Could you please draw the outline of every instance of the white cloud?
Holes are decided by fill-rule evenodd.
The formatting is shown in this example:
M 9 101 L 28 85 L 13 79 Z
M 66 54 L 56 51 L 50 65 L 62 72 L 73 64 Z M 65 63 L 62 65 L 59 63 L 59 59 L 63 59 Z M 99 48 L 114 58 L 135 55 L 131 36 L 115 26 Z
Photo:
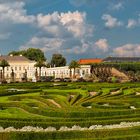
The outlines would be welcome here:
M 76 55 L 81 54 L 83 54 L 87 52 L 91 51 L 91 43 L 89 42 L 84 42 L 82 39 L 80 42 L 81 45 L 76 45 L 72 47 L 67 48 L 64 50 L 61 51 L 64 52 L 68 54 L 78 54 Z
M 33 37 L 32 39 L 31 37 L 31 41 L 30 39 L 26 44 L 21 46 L 20 49 L 21 50 L 29 48 L 37 48 L 39 47 L 43 52 L 47 54 L 53 53 L 57 53 L 74 54 L 82 54 L 87 52 L 85 51 L 92 51 L 90 50 L 89 50 L 91 46 L 91 43 L 90 42 L 86 42 L 83 40 L 78 40 L 73 38 L 70 40 L 65 39 L 61 38 L 55 38 L 39 37 Z
M 109 9 L 114 10 L 119 10 L 123 8 L 123 3 L 121 2 L 117 2 L 119 3 L 112 3 L 109 5 Z
M 52 50 L 56 51 L 54 50 L 59 50 L 63 42 L 63 40 L 61 39 L 53 38 L 55 39 L 51 38 L 51 39 L 43 37 L 41 38 L 37 37 L 33 37 L 31 40 L 24 45 L 20 47 L 20 49 L 35 48 L 41 47 L 39 48 L 45 52 L 45 53 L 49 51 L 54 51 Z
M 95 41 L 95 45 L 97 48 L 98 49 L 103 52 L 107 52 L 109 48 L 109 45 L 107 39 L 99 39 L 96 43 Z
M 140 44 L 125 44 L 125 45 L 118 47 L 113 50 L 113 54 L 117 56 L 126 56 L 130 57 L 135 56 L 139 56 L 140 52 Z
M 118 10 L 122 8 L 123 8 L 123 3 L 119 2 L 120 3 L 115 4 L 113 8 L 114 10 Z
M 36 15 L 28 15 L 26 10 L 24 9 L 25 3 L 22 1 L 9 2 L 10 1 L 6 2 L 0 3 L 0 22 L 13 23 L 19 23 L 17 24 L 28 23 L 33 24 L 37 27 L 42 28 L 40 29 L 45 30 L 53 35 L 60 36 L 58 35 L 65 33 L 63 32 L 68 32 L 75 36 L 76 37 L 80 37 L 84 35 L 91 35 L 93 32 L 93 26 L 88 24 L 86 20 L 86 13 L 84 12 L 78 12 L 80 11 L 61 13 L 55 12 L 51 14 L 46 14 L 46 15 L 41 13 Z
M 67 30 L 71 32 L 77 37 L 82 36 L 86 33 L 88 32 L 90 33 L 87 27 L 89 26 L 85 26 L 86 22 L 84 21 L 86 21 L 85 16 L 86 18 L 86 14 L 85 13 L 81 13 L 77 11 L 72 13 L 71 12 L 65 13 L 61 13 L 60 17 L 60 21 L 62 24 L 63 25 L 64 25 Z
M 117 26 L 121 26 L 124 24 L 116 18 L 111 16 L 112 15 L 106 14 L 105 13 L 102 17 L 102 18 L 105 22 L 105 27 L 110 28 L 119 27 Z
M 137 20 L 131 19 L 128 20 L 127 28 L 132 28 L 138 25 L 139 24 Z
M 8 2 L 6 3 L 0 3 L 0 22 L 8 22 L 12 23 L 10 22 L 17 23 L 30 23 L 34 21 L 35 19 L 35 17 L 31 15 L 27 15 L 27 11 L 24 9 L 25 3 L 23 2 Z
M 66 32 L 75 36 L 76 37 L 80 37 L 86 35 L 92 35 L 93 31 L 93 27 L 91 25 L 87 24 L 86 19 L 86 15 L 87 14 L 76 11 L 74 12 L 60 13 L 60 14 L 57 12 L 51 13 L 53 14 L 43 15 L 41 14 L 37 15 L 37 23 L 39 27 L 45 30 L 53 35 L 57 36 L 61 36 Z
M 10 26 L 12 25 L 19 24 L 22 28 L 22 24 L 26 24 L 31 25 L 34 29 L 39 31 L 39 33 L 34 35 L 26 42 L 22 45 L 21 44 L 20 49 L 35 48 L 39 48 L 43 50 L 46 54 L 47 55 L 49 55 L 56 52 L 62 53 L 66 53 L 68 55 L 74 55 L 74 54 L 78 55 L 86 53 L 91 49 L 92 44 L 94 44 L 92 40 L 94 32 L 94 26 L 93 24 L 89 24 L 86 18 L 87 16 L 85 12 L 80 12 L 78 11 L 61 13 L 57 12 L 54 12 L 50 14 L 44 14 L 40 13 L 36 15 L 29 15 L 26 9 L 25 8 L 25 2 L 22 0 L 12 0 L 12 2 L 9 0 L 4 1 L 0 0 L 0 24 L 3 25 L 13 27 L 17 27 L 15 26 Z M 0 38 L 4 38 L 4 35 L 0 35 Z M 6 34 L 5 37 L 6 39 Z
M 64 52 L 68 54 L 80 54 L 86 52 L 86 51 L 90 46 L 89 40 L 93 37 L 93 32 L 94 26 L 87 23 L 86 17 L 86 13 L 75 11 L 76 12 L 71 12 L 63 13 L 53 12 L 55 13 L 45 15 L 41 14 L 38 14 L 36 17 L 36 27 L 37 27 L 42 30 L 39 32 L 42 32 L 43 36 L 36 36 L 30 39 L 25 45 L 21 46 L 21 48 L 38 47 L 40 47 L 43 51 L 47 53 L 51 52 L 55 52 L 59 51 L 60 52 Z

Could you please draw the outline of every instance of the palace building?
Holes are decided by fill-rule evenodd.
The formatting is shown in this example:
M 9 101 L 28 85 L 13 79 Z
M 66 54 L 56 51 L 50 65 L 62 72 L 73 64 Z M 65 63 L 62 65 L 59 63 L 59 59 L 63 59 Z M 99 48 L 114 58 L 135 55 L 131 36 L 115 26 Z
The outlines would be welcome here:
M 11 56 L 0 56 L 0 61 L 5 60 L 8 62 L 10 66 L 6 67 L 5 68 L 5 78 L 7 82 L 11 82 L 12 76 L 13 74 L 13 78 L 15 82 L 18 81 L 24 81 L 25 77 L 27 78 L 27 81 L 34 81 L 32 80 L 36 79 L 36 71 L 39 75 L 39 69 L 33 66 L 37 63 L 34 61 L 32 61 L 21 55 L 19 56 L 15 56 L 9 55 Z M 110 62 L 140 62 L 140 58 L 138 57 L 108 57 L 104 59 L 95 58 L 89 59 L 81 59 L 77 62 L 80 64 L 80 68 L 76 68 L 75 74 L 76 78 L 86 77 L 86 76 L 91 74 L 91 64 L 95 63 Z M 62 67 L 53 67 L 49 68 L 43 67 L 41 69 L 41 76 L 52 76 L 55 78 L 70 78 L 71 75 L 73 75 L 74 71 L 72 68 L 70 72 L 69 66 L 64 66 Z M 0 82 L 2 79 L 2 69 L 0 66 Z
M 0 61 L 5 60 L 9 63 L 10 66 L 6 67 L 5 68 L 5 79 L 10 82 L 11 78 L 11 74 L 13 73 L 14 75 L 13 74 L 14 78 L 14 81 L 22 81 L 23 77 L 24 79 L 25 74 L 27 74 L 28 79 L 32 79 L 33 75 L 34 76 L 35 71 L 34 64 L 37 62 L 33 61 L 32 61 L 21 55 L 19 56 L 15 56 L 9 55 L 11 56 L 0 56 Z
M 5 60 L 9 63 L 10 66 L 6 67 L 5 68 L 5 78 L 7 82 L 11 82 L 11 78 L 12 79 L 14 79 L 15 83 L 17 81 L 24 81 L 25 77 L 27 77 L 27 81 L 31 81 L 35 80 L 36 76 L 36 69 L 38 74 L 39 74 L 39 69 L 33 66 L 37 63 L 34 61 L 32 61 L 21 55 L 19 56 L 15 56 L 11 55 L 9 56 L 0 56 L 0 61 Z M 53 76 L 55 78 L 70 78 L 70 71 L 69 66 L 64 66 L 62 67 L 54 67 L 50 68 L 42 67 L 41 70 L 41 76 Z M 90 75 L 90 65 L 87 65 L 85 62 L 85 65 L 81 65 L 80 68 L 76 68 L 76 70 L 75 74 L 76 78 L 85 77 L 83 76 Z M 0 82 L 2 79 L 2 69 L 0 66 L 0 72 L 1 70 L 0 77 Z M 73 76 L 74 71 L 72 68 L 71 73 Z M 12 78 L 12 74 L 13 74 L 13 78 Z
M 56 78 L 69 78 L 70 76 L 70 71 L 69 66 L 64 66 L 62 67 L 57 67 L 47 68 L 46 71 L 46 76 L 54 76 Z M 81 65 L 80 68 L 76 68 L 75 74 L 76 78 L 85 77 L 83 76 L 90 75 L 90 67 L 91 69 L 90 65 Z M 72 68 L 71 73 L 72 76 L 74 72 L 74 71 Z

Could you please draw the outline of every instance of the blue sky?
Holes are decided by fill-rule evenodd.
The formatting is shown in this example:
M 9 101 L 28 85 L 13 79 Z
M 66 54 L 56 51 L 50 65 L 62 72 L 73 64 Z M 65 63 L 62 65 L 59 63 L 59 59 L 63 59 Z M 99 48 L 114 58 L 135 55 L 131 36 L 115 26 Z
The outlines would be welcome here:
M 0 54 L 8 54 L 8 52 L 15 50 L 21 50 L 29 48 L 40 48 L 45 54 L 47 59 L 50 59 L 53 53 L 60 53 L 64 55 L 67 59 L 69 61 L 73 59 L 88 58 L 94 58 L 96 57 L 101 58 L 109 56 L 140 56 L 140 6 L 140 0 L 74 0 L 0 0 Z

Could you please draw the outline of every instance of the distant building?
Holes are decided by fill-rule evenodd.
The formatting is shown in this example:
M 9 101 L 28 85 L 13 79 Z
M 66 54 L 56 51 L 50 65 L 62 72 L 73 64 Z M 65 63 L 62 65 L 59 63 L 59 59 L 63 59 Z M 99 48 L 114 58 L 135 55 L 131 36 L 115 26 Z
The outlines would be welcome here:
M 108 57 L 104 59 L 103 58 L 103 62 L 140 62 L 140 57 Z
M 102 59 L 98 58 L 91 58 L 87 59 L 81 59 L 77 62 L 81 65 L 86 65 L 96 63 L 101 63 L 102 61 Z
M 64 67 L 59 67 L 47 68 L 46 71 L 46 76 L 54 76 L 56 78 L 69 78 L 70 76 L 70 71 L 69 66 L 62 66 Z M 90 67 L 91 69 L 90 65 L 81 65 L 81 67 L 80 68 L 76 68 L 76 70 L 75 74 L 77 78 L 83 77 L 87 75 L 88 74 L 89 76 L 90 72 Z M 71 73 L 73 76 L 74 71 L 72 68 Z
M 36 73 L 40 74 L 39 73 L 39 69 L 35 67 L 34 66 L 36 62 L 34 61 L 32 61 L 21 55 L 22 56 L 14 56 L 10 55 L 12 56 L 0 56 L 0 61 L 5 60 L 10 64 L 10 66 L 5 68 L 5 76 L 6 80 L 10 82 L 12 78 L 15 81 L 23 81 L 25 77 L 28 81 L 36 78 Z M 77 62 L 81 65 L 80 68 L 76 68 L 76 74 L 75 72 L 76 78 L 85 77 L 91 74 L 91 68 L 90 64 L 96 63 L 109 62 L 140 62 L 140 57 L 108 57 L 104 59 L 95 58 L 89 59 L 81 59 Z M 56 67 L 50 68 L 42 67 L 41 70 L 41 76 L 53 76 L 56 78 L 69 78 L 71 74 L 72 76 L 74 71 L 72 68 L 71 73 L 69 67 L 70 66 L 64 66 L 62 67 Z M 1 66 L 0 69 L 1 70 L 2 70 Z M 1 77 L 0 75 L 0 79 L 1 81 Z M 13 78 L 12 76 L 13 74 Z
M 35 67 L 33 66 L 37 63 L 34 61 L 32 61 L 23 56 L 14 56 L 10 55 L 12 56 L 0 56 L 0 61 L 5 60 L 8 62 L 10 66 L 6 67 L 5 68 L 5 77 L 6 81 L 10 82 L 14 80 L 15 81 L 23 81 L 26 77 L 29 82 L 29 80 L 36 81 L 36 71 L 39 75 L 39 69 Z M 69 78 L 70 76 L 70 71 L 69 66 L 65 66 L 61 67 L 56 67 L 50 68 L 42 67 L 41 70 L 41 76 L 54 76 L 56 78 Z M 83 77 L 90 74 L 90 65 L 81 65 L 80 68 L 76 68 L 75 74 L 77 79 L 78 78 Z M 72 68 L 71 73 L 72 76 L 74 72 L 74 71 Z M 1 70 L 2 70 L 1 66 L 0 69 Z M 37 69 L 37 71 L 35 70 Z M 13 78 L 12 76 L 13 74 Z
M 23 81 L 21 80 L 25 78 L 26 75 L 28 79 L 32 79 L 33 75 L 34 76 L 35 71 L 34 64 L 37 62 L 33 61 L 32 61 L 21 55 L 22 56 L 14 56 L 10 55 L 12 56 L 0 56 L 0 61 L 4 60 L 3 59 L 7 61 L 8 62 L 10 66 L 9 67 L 5 67 L 5 77 L 8 82 L 9 80 L 10 82 L 11 78 L 13 72 L 14 80 L 17 81 Z M 2 69 L 1 67 L 0 69 Z

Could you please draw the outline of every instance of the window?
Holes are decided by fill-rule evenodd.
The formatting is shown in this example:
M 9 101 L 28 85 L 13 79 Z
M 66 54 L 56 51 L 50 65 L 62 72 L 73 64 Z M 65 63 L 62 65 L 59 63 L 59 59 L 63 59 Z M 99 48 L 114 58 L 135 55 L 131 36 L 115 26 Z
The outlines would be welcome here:
M 15 71 L 17 71 L 17 67 L 15 67 Z
M 76 73 L 78 73 L 79 75 L 80 71 L 79 68 L 78 70 L 77 68 Z
M 85 70 L 83 70 L 82 72 L 83 76 L 85 74 Z
M 55 71 L 53 71 L 53 76 L 55 76 Z
M 88 74 L 88 69 L 86 69 L 86 73 Z

